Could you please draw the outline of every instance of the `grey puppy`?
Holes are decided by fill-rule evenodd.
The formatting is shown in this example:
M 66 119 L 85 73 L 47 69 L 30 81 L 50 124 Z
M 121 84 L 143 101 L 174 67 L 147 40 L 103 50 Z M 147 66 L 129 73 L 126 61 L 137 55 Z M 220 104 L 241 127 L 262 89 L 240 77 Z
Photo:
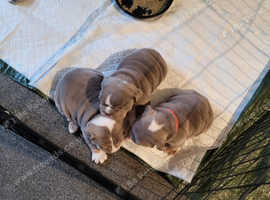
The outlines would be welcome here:
M 157 88 L 159 84 L 163 81 L 167 74 L 167 67 L 166 63 L 162 57 L 158 52 L 153 49 L 148 49 L 144 49 L 136 50 L 136 51 L 122 60 L 117 69 L 112 75 L 104 79 L 102 85 L 102 89 L 100 95 L 100 110 L 104 115 L 108 115 L 114 118 L 125 118 L 127 112 L 131 110 L 134 105 L 143 105 L 149 102 L 153 91 Z
M 129 131 L 132 122 L 135 122 L 135 114 L 134 110 L 128 113 L 127 118 L 116 121 L 108 116 L 104 116 L 99 113 L 99 101 L 98 97 L 103 79 L 103 75 L 99 72 L 94 70 L 81 68 L 75 68 L 65 73 L 61 79 L 57 83 L 54 95 L 54 99 L 56 106 L 60 113 L 66 117 L 69 123 L 69 132 L 72 133 L 76 132 L 80 128 L 81 128 L 84 139 L 88 145 L 92 153 L 92 160 L 97 163 L 103 163 L 107 158 L 107 153 L 112 153 L 118 150 L 126 136 L 124 130 Z
M 146 109 L 141 118 L 136 121 L 131 130 L 131 138 L 136 144 L 148 147 L 152 147 L 156 146 L 159 150 L 166 152 L 169 154 L 175 154 L 182 146 L 185 140 L 193 136 L 197 136 L 209 129 L 213 121 L 213 112 L 209 102 L 206 98 L 195 91 L 191 90 L 171 89 L 169 95 L 160 102 L 153 106 L 147 106 Z

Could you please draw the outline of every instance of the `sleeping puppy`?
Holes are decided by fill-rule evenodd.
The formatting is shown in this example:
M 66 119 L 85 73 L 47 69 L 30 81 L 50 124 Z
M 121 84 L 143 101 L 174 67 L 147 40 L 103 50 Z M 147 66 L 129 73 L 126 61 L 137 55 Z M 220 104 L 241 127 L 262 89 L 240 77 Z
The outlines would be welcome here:
M 197 136 L 209 129 L 213 121 L 213 112 L 209 102 L 205 97 L 192 90 L 170 89 L 171 93 L 169 95 L 156 105 L 152 107 L 148 106 L 140 119 L 136 121 L 131 130 L 131 138 L 136 144 L 148 147 L 154 147 L 169 154 L 169 155 L 174 154 L 179 151 L 185 140 L 193 136 Z
M 103 76 L 100 72 L 90 69 L 76 68 L 68 71 L 63 76 L 58 82 L 55 90 L 54 99 L 56 106 L 60 113 L 66 117 L 69 123 L 68 128 L 70 133 L 75 133 L 80 127 L 84 138 L 84 139 L 92 153 L 92 160 L 96 163 L 103 163 L 107 158 L 106 154 L 116 152 L 120 147 L 122 142 L 125 138 L 125 135 L 135 120 L 135 111 L 129 112 L 126 119 L 113 119 L 108 116 L 104 116 L 99 113 L 99 101 L 98 96 L 100 92 Z
M 105 115 L 111 116 L 113 118 L 124 118 L 127 112 L 131 110 L 134 104 L 137 105 L 143 105 L 150 101 L 152 93 L 164 79 L 167 73 L 167 67 L 166 63 L 159 53 L 152 49 L 140 49 L 123 59 L 116 71 L 110 76 L 104 79 L 102 85 L 102 89 L 100 95 L 100 112 Z

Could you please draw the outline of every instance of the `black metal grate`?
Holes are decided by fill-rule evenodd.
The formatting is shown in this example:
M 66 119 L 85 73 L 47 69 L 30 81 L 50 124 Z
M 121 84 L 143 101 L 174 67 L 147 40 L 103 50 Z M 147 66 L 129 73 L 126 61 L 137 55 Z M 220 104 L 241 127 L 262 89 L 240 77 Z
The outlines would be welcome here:
M 270 156 L 269 158 L 270 150 L 270 112 L 268 112 L 251 127 L 244 131 L 233 140 L 228 140 L 224 146 L 215 152 L 213 154 L 209 160 L 202 163 L 201 167 L 191 184 L 185 185 L 179 192 L 177 196 L 180 198 L 182 196 L 186 196 L 190 199 L 243 199 L 260 186 L 270 184 Z

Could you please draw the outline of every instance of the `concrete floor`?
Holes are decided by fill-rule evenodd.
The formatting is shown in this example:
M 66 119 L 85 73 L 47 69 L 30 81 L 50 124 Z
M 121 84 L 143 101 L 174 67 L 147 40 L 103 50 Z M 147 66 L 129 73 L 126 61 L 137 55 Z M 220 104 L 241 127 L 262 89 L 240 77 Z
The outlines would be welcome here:
M 0 125 L 0 200 L 32 200 L 36 199 L 45 200 L 45 199 L 52 200 L 62 200 L 73 199 L 87 200 L 91 199 L 100 200 L 106 199 L 111 200 L 118 198 L 105 190 L 92 181 L 87 177 L 68 165 L 58 160 L 55 160 L 49 153 L 10 131 L 5 129 Z

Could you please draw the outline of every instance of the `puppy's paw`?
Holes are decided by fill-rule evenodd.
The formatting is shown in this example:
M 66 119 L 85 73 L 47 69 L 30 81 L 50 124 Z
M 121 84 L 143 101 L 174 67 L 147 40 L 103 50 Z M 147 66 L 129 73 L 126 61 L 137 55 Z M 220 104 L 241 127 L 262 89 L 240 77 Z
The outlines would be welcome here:
M 171 156 L 176 154 L 180 149 L 181 148 L 177 148 L 173 147 L 175 148 L 171 147 L 171 145 L 167 143 L 166 142 L 165 146 L 161 147 L 158 147 L 157 149 L 166 153 L 167 153 L 168 156 Z
M 173 156 L 174 155 L 181 150 L 179 149 L 181 148 L 172 149 L 174 148 L 168 148 L 168 150 L 167 148 L 165 152 L 170 156 Z
M 98 151 L 93 151 L 92 154 L 92 161 L 93 161 L 97 164 L 102 164 L 106 159 L 107 161 L 107 155 L 104 151 L 100 150 Z
M 165 152 L 170 156 L 175 155 L 177 151 L 173 150 Z
M 78 128 L 77 124 L 71 121 L 72 122 L 69 122 L 68 126 L 68 130 L 70 134 L 72 134 L 76 132 L 77 132 Z

